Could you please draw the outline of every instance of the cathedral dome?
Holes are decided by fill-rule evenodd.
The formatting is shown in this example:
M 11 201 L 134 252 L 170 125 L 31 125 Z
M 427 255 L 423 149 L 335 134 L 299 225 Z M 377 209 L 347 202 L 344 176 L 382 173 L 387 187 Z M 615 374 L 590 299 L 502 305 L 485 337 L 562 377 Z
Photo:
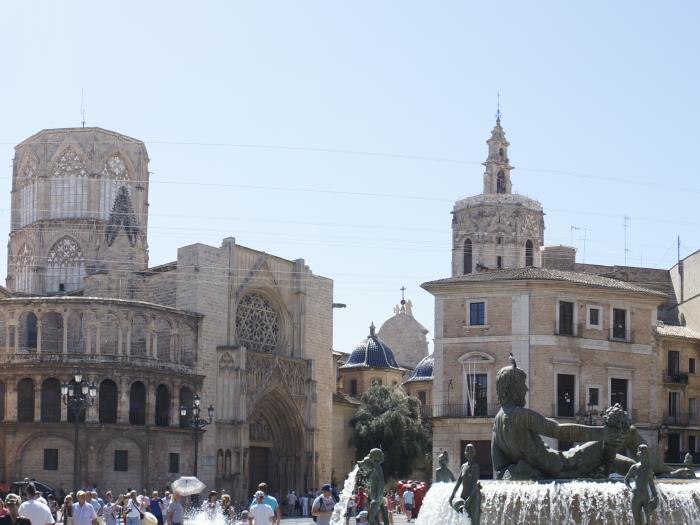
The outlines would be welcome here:
M 407 381 L 405 382 L 426 381 L 433 381 L 433 372 L 434 360 L 432 354 L 423 358 L 418 364 Z
M 385 368 L 401 370 L 395 359 L 393 352 L 383 341 L 379 339 L 375 333 L 375 327 L 373 323 L 370 327 L 370 333 L 368 337 L 356 346 L 350 355 L 347 361 L 340 369 L 361 368 Z

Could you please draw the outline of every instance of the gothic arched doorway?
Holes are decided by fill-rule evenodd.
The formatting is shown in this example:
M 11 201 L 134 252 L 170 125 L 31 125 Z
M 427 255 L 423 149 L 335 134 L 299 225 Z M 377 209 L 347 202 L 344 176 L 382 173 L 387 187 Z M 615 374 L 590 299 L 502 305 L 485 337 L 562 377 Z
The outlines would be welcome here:
M 259 483 L 266 482 L 269 486 L 271 493 L 285 495 L 291 490 L 299 491 L 311 488 L 311 471 L 308 467 L 304 424 L 294 403 L 290 401 L 290 396 L 277 390 L 268 393 L 257 403 L 249 425 L 249 492 L 254 492 Z

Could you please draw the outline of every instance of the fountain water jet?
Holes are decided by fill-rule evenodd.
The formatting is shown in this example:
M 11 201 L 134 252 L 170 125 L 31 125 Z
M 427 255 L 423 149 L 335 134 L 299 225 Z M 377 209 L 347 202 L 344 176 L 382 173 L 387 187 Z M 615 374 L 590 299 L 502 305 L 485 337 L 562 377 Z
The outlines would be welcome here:
M 347 504 L 355 489 L 357 474 L 359 470 L 359 465 L 356 465 L 350 473 L 345 481 L 343 489 L 339 497 L 339 502 L 334 507 L 333 513 L 330 521 L 331 525 L 343 525 L 345 521 L 344 517 L 347 509 Z

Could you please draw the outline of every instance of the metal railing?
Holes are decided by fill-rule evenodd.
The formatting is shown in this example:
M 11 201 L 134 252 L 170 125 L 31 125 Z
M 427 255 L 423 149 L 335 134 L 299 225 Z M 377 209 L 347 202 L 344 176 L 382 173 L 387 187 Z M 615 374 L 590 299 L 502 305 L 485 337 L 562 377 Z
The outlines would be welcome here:
M 682 372 L 679 370 L 663 370 L 663 380 L 665 383 L 682 384 L 688 384 L 688 373 Z
M 627 329 L 622 329 L 610 328 L 608 332 L 608 338 L 610 341 L 621 342 L 634 342 L 634 331 Z
M 113 365 L 121 365 L 134 368 L 149 368 L 159 370 L 184 373 L 192 373 L 195 369 L 194 365 L 175 363 L 150 357 L 102 354 L 68 353 L 42 353 L 16 353 L 0 355 L 0 366 L 5 365 L 26 364 L 46 366 L 57 365 L 80 365 L 84 366 L 104 364 Z
M 683 426 L 687 426 L 692 420 L 693 422 L 697 421 L 697 414 L 689 412 L 684 412 L 679 410 L 678 412 L 672 413 L 665 412 L 663 419 L 665 424 L 670 425 Z
M 584 325 L 582 323 L 574 324 L 570 326 L 554 321 L 553 324 L 553 331 L 554 335 L 570 337 L 582 337 Z
M 422 417 L 442 418 L 475 418 L 494 417 L 501 406 L 497 403 L 489 403 L 487 404 L 477 403 L 473 410 L 469 405 L 460 403 L 461 404 L 450 404 L 428 405 L 421 407 L 421 413 Z

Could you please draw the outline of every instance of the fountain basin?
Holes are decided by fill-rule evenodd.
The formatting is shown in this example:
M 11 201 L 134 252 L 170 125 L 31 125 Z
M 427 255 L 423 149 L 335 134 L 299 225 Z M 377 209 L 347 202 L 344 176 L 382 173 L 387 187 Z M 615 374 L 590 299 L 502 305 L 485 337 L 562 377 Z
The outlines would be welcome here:
M 631 506 L 632 493 L 622 482 L 605 481 L 562 480 L 543 482 L 482 480 L 482 504 L 481 525 L 552 525 L 600 525 L 613 523 L 617 525 L 633 525 Z M 700 524 L 700 480 L 656 479 L 656 486 L 659 497 L 659 505 L 652 515 L 652 524 Z M 416 521 L 416 525 L 463 525 L 470 522 L 450 507 L 448 502 L 455 483 L 434 483 L 427 494 Z

